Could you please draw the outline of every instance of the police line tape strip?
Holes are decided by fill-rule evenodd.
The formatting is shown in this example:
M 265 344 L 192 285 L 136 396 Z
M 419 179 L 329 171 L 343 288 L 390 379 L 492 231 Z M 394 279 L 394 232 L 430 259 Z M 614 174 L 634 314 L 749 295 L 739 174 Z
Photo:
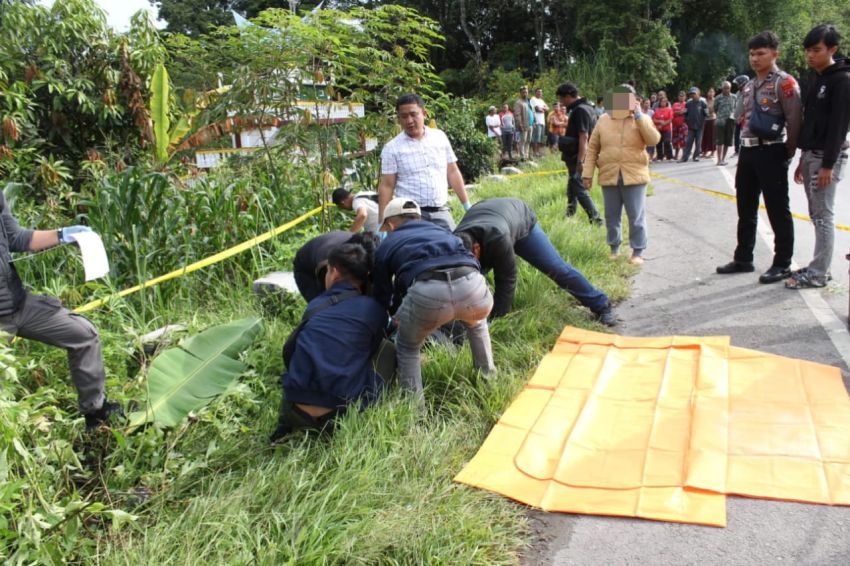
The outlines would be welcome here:
M 142 290 L 204 268 L 224 260 L 256 246 L 286 231 L 318 214 L 328 205 L 326 204 L 315 208 L 288 222 L 251 239 L 186 266 L 155 278 L 100 299 L 92 301 L 74 309 L 75 313 L 84 313 L 100 307 L 112 300 L 130 295 Z
M 651 171 L 650 175 L 655 178 L 688 187 L 712 196 L 722 198 L 736 203 L 737 198 L 733 195 L 710 189 L 685 181 L 657 173 Z M 810 217 L 797 213 L 791 212 L 791 216 L 796 219 L 808 222 L 812 222 Z M 835 224 L 835 229 L 847 232 L 850 232 L 850 226 L 839 224 Z M 766 210 L 765 206 L 760 203 L 759 206 L 760 209 Z

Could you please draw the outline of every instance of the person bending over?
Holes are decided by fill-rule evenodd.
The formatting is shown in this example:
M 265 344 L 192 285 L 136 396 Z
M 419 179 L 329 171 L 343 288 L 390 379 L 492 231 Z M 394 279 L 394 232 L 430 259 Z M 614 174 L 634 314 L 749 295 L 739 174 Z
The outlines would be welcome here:
M 278 425 L 270 440 L 275 442 L 296 429 L 312 429 L 332 433 L 335 419 L 352 407 L 361 411 L 377 399 L 393 372 L 387 370 L 383 376 L 374 369 L 373 360 L 381 346 L 387 324 L 387 311 L 374 299 L 363 294 L 371 273 L 373 262 L 373 250 L 367 239 L 366 244 L 346 243 L 333 248 L 328 255 L 325 282 L 327 290 L 309 303 L 300 323 L 287 341 L 284 352 L 287 369 L 282 376 L 283 397 L 280 408 Z
M 30 230 L 21 228 L 9 209 L 0 190 L 0 284 L 0 329 L 10 335 L 31 339 L 67 350 L 70 375 L 78 394 L 79 411 L 85 416 L 86 430 L 92 430 L 109 421 L 111 416 L 124 417 L 120 404 L 108 401 L 104 395 L 105 373 L 100 342 L 96 328 L 88 319 L 65 308 L 56 297 L 30 294 L 24 287 L 13 263 L 11 252 L 35 252 L 61 244 L 71 243 L 73 234 L 92 231 L 86 226 L 73 226 L 55 230 Z
M 374 232 L 365 232 L 352 235 L 349 231 L 332 231 L 313 238 L 306 243 L 297 251 L 293 261 L 294 278 L 299 291 L 303 297 L 308 303 L 325 291 L 325 278 L 329 254 L 332 250 L 345 243 L 354 243 L 363 244 L 368 241 L 366 245 L 373 249 L 376 236 Z
M 350 232 L 356 233 L 361 231 L 361 229 L 369 232 L 378 232 L 378 196 L 376 192 L 368 191 L 364 191 L 354 194 L 343 188 L 337 188 L 332 195 L 332 201 L 339 208 L 345 210 L 351 210 L 355 211 L 355 219 L 350 228 Z
M 439 327 L 453 320 L 459 320 L 465 324 L 473 358 L 473 365 L 486 374 L 495 372 L 487 319 L 493 304 L 493 298 L 481 273 L 478 262 L 454 234 L 432 223 L 423 220 L 417 202 L 404 198 L 395 198 L 389 202 L 385 210 L 383 228 L 390 232 L 377 250 L 374 282 L 376 299 L 393 314 L 398 327 L 396 342 L 400 384 L 421 399 L 423 395 L 420 351 L 425 339 Z
M 494 198 L 476 203 L 466 214 L 454 232 L 479 261 L 484 272 L 493 269 L 495 282 L 494 303 L 491 315 L 495 317 L 502 316 L 511 311 L 517 280 L 516 256 L 521 257 L 550 278 L 563 289 L 572 294 L 583 305 L 590 309 L 602 323 L 611 326 L 616 325 L 617 320 L 606 294 L 594 287 L 583 275 L 560 256 L 538 223 L 536 215 L 523 201 L 513 198 Z

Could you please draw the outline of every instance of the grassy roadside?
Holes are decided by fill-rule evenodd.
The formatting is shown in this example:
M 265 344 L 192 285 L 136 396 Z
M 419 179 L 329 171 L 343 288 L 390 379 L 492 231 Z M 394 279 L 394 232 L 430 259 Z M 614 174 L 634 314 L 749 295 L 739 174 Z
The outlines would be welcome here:
M 94 542 L 79 558 L 105 564 L 308 564 L 341 563 L 368 564 L 516 564 L 527 534 L 524 509 L 502 498 L 451 482 L 566 324 L 601 329 L 576 302 L 544 276 L 521 263 L 514 311 L 490 327 L 499 376 L 492 384 L 475 377 L 468 348 L 430 348 L 425 357 L 423 372 L 428 408 L 422 415 L 397 391 L 366 413 L 347 416 L 332 440 L 297 435 L 273 450 L 265 441 L 275 422 L 279 398 L 280 348 L 302 305 L 296 304 L 280 319 L 270 321 L 246 358 L 252 370 L 234 388 L 178 430 L 165 432 L 152 430 L 132 436 L 107 439 L 110 454 L 97 462 L 92 494 L 138 517 L 121 528 L 97 527 L 88 533 Z M 518 177 L 505 183 L 484 183 L 474 192 L 473 201 L 496 196 L 515 196 L 526 200 L 536 211 L 546 232 L 565 257 L 617 301 L 628 293 L 628 264 L 609 261 L 602 228 L 591 227 L 581 215 L 565 221 L 563 175 Z M 147 325 L 186 321 L 194 330 L 252 313 L 255 303 L 248 290 L 253 273 L 245 273 L 241 280 L 217 281 L 214 267 L 196 280 L 183 280 L 178 300 L 152 302 L 157 315 L 143 317 Z M 141 317 L 132 309 L 120 306 L 91 314 L 107 345 L 122 344 Z M 122 381 L 118 367 L 126 363 L 127 349 L 106 347 L 111 389 L 124 399 L 139 398 L 144 386 L 138 378 Z M 286 266 L 298 241 L 270 245 L 256 263 L 270 270 Z M 46 379 L 62 379 L 62 355 L 37 346 L 24 350 L 47 365 Z M 563 167 L 554 157 L 541 163 L 541 171 Z M 597 187 L 593 198 L 602 203 Z

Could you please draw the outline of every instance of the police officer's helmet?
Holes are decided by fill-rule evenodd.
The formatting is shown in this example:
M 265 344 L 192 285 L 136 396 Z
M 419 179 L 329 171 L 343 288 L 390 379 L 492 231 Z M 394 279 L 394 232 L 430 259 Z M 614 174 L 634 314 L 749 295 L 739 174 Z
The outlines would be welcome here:
M 733 82 L 738 86 L 736 87 L 741 88 L 749 81 L 749 77 L 746 75 L 739 75 L 733 79 Z

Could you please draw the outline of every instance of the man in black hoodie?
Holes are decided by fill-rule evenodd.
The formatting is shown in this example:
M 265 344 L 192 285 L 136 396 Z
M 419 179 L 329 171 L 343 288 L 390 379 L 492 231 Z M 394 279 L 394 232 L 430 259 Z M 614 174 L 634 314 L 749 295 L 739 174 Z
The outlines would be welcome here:
M 590 136 L 596 124 L 597 114 L 586 98 L 580 98 L 577 87 L 571 83 L 563 83 L 556 89 L 556 93 L 569 118 L 565 136 L 560 137 L 558 144 L 568 171 L 566 217 L 575 215 L 579 203 L 587 214 L 591 223 L 602 225 L 602 220 L 589 192 L 585 188 L 582 181 L 583 165 Z
M 849 143 L 847 137 L 850 120 L 850 60 L 834 58 L 839 45 L 840 36 L 832 25 L 819 25 L 809 32 L 803 41 L 808 65 L 816 72 L 803 94 L 803 120 L 798 146 L 804 151 L 794 175 L 796 183 L 803 184 L 808 201 L 810 217 L 815 228 L 815 248 L 812 260 L 808 266 L 794 273 L 786 282 L 786 287 L 792 289 L 824 287 L 828 281 L 834 241 L 834 203 L 837 183 L 847 167 Z

